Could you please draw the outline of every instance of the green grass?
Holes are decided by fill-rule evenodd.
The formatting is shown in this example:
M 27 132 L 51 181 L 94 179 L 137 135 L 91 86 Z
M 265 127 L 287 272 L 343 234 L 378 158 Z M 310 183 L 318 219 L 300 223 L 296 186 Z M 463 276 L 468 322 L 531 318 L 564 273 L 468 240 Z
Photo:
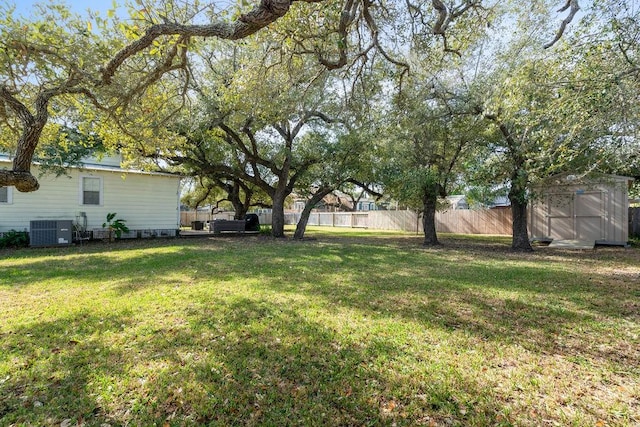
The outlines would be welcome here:
M 0 425 L 228 425 L 292 425 L 631 426 L 640 423 L 640 249 L 602 248 L 595 251 L 559 251 L 541 247 L 533 254 L 510 253 L 508 239 L 442 235 L 442 249 L 422 249 L 420 235 L 310 228 L 308 240 L 300 242 L 262 237 L 133 241 L 59 249 L 32 249 L 0 252 Z

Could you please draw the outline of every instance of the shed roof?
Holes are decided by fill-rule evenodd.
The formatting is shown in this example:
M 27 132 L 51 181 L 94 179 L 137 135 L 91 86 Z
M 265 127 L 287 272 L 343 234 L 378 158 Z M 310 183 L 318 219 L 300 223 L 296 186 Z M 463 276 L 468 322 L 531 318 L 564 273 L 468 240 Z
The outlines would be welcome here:
M 629 183 L 635 180 L 633 177 L 624 176 L 618 175 L 593 172 L 585 174 L 568 173 L 560 174 L 551 176 L 542 181 L 539 185 L 574 185 L 613 182 L 625 182 Z

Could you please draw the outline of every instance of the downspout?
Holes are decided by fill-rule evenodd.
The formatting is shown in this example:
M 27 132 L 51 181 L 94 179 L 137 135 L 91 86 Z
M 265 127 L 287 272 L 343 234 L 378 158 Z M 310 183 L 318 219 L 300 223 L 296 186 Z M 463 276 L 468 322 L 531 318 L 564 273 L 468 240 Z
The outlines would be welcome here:
M 176 209 L 177 215 L 177 220 L 176 237 L 178 237 L 180 233 L 181 219 L 180 203 L 181 183 L 182 177 L 179 177 L 177 183 L 177 191 L 176 195 L 177 203 Z

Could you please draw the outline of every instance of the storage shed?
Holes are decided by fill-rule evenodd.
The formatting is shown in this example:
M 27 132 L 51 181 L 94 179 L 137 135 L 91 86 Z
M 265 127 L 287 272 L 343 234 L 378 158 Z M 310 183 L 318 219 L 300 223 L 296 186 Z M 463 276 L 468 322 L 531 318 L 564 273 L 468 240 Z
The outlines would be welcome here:
M 540 189 L 530 208 L 529 229 L 531 238 L 538 240 L 577 240 L 597 244 L 626 245 L 628 240 L 628 212 L 629 204 L 628 193 L 629 185 L 633 178 L 613 175 L 594 175 L 584 178 L 567 175 L 549 180 L 548 184 Z

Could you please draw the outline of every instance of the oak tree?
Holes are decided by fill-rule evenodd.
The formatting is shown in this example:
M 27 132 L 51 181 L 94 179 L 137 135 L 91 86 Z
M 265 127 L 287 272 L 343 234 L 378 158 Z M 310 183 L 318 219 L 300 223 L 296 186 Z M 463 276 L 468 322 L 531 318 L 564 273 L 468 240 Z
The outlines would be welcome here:
M 189 55 L 195 38 L 244 39 L 297 10 L 297 19 L 315 20 L 317 32 L 308 37 L 303 33 L 291 33 L 286 40 L 297 47 L 297 53 L 314 55 L 320 64 L 329 69 L 341 68 L 375 51 L 390 61 L 403 66 L 390 51 L 399 41 L 387 30 L 395 25 L 423 29 L 442 38 L 445 49 L 450 49 L 449 40 L 461 26 L 456 26 L 457 21 L 481 14 L 486 8 L 481 0 L 462 0 L 458 3 L 433 0 L 430 4 L 393 2 L 375 3 L 369 0 L 261 0 L 241 6 L 236 13 L 218 13 L 214 5 L 202 6 L 198 1 L 182 3 L 168 1 L 137 2 L 145 7 L 130 10 L 132 21 L 121 20 L 110 10 L 110 20 L 98 17 L 88 21 L 55 4 L 40 7 L 31 19 L 16 17 L 12 8 L 2 5 L 0 32 L 3 48 L 0 57 L 0 118 L 3 135 L 13 139 L 13 143 L 3 145 L 12 151 L 14 159 L 12 170 L 0 170 L 0 186 L 14 185 L 20 191 L 35 191 L 38 187 L 37 179 L 30 173 L 31 162 L 40 140 L 55 132 L 56 117 L 74 117 L 79 111 L 83 121 L 115 119 L 119 137 L 141 138 L 130 131 L 143 123 L 145 109 L 140 106 L 140 99 L 157 96 L 165 100 L 169 92 L 152 88 L 157 82 L 166 79 L 188 80 Z M 139 119 L 128 126 L 118 123 L 137 103 Z M 578 0 L 568 0 L 564 9 L 572 10 L 560 28 L 559 35 L 578 9 Z M 89 114 L 87 106 L 101 113 Z M 91 29 L 91 21 L 97 25 L 98 31 Z M 106 137 L 112 130 L 102 129 Z

